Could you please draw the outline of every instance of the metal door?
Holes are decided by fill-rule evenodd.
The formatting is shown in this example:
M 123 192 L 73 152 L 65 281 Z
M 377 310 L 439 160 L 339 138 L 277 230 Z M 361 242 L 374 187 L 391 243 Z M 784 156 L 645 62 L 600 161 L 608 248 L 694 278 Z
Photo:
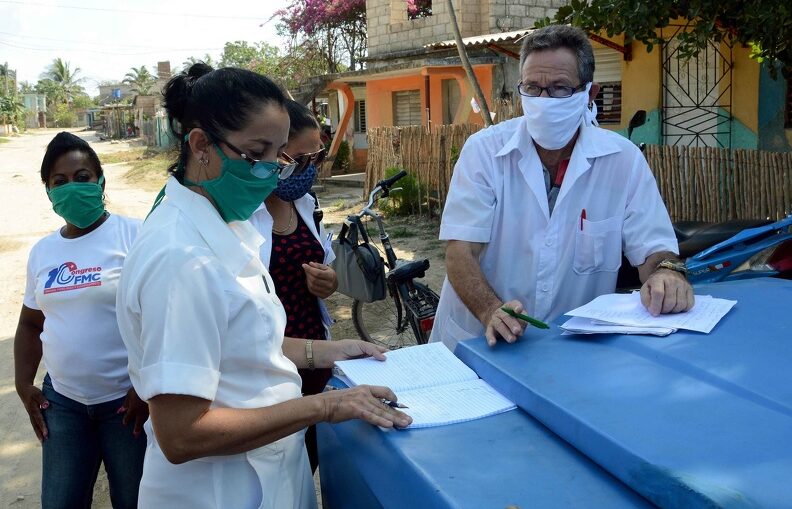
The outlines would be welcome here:
M 732 57 L 731 46 L 725 43 L 710 42 L 707 47 L 696 56 L 688 59 L 680 58 L 678 41 L 675 37 L 683 27 L 667 27 L 662 35 L 667 42 L 663 48 L 663 88 L 662 127 L 663 144 L 676 145 L 722 147 L 731 148 Z

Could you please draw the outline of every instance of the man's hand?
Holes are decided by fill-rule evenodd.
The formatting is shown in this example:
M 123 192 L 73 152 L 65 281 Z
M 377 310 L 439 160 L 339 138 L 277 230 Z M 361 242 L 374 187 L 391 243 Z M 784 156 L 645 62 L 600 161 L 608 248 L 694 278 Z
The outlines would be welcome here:
M 510 343 L 515 342 L 517 338 L 525 329 L 526 323 L 505 313 L 501 308 L 508 307 L 517 313 L 522 313 L 524 309 L 522 304 L 515 299 L 504 304 L 499 304 L 488 312 L 489 319 L 485 322 L 486 330 L 485 335 L 489 346 L 495 346 L 498 336 Z
M 661 268 L 650 275 L 641 288 L 641 302 L 654 317 L 661 314 L 686 312 L 694 306 L 694 293 L 691 285 L 681 273 L 669 269 Z
M 332 268 L 327 265 L 314 262 L 307 264 L 302 265 L 306 275 L 307 284 L 309 292 L 317 297 L 324 299 L 328 297 L 334 293 L 338 286 L 338 282 L 336 272 Z
M 149 411 L 147 403 L 141 400 L 133 388 L 130 388 L 124 401 L 123 406 L 118 409 L 118 413 L 125 413 L 122 422 L 125 427 L 132 422 L 134 423 L 132 433 L 135 438 L 139 437 L 143 430 L 143 425 L 149 416 Z

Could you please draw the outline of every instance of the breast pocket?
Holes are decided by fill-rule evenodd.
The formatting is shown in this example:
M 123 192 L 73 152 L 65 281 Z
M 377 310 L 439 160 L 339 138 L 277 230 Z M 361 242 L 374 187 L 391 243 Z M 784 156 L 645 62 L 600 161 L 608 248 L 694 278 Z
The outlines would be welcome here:
M 582 228 L 576 228 L 575 243 L 575 251 L 573 269 L 577 274 L 590 274 L 600 272 L 613 272 L 618 270 L 621 264 L 622 240 L 621 230 L 622 222 L 620 216 L 615 216 L 599 221 L 582 220 Z

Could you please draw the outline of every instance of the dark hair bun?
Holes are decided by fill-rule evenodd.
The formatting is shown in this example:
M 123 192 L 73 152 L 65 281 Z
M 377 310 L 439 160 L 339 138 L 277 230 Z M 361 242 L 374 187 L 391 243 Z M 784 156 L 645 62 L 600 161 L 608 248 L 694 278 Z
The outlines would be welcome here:
M 166 85 L 163 90 L 164 102 L 163 106 L 166 110 L 171 121 L 171 128 L 176 135 L 180 140 L 184 136 L 185 110 L 188 103 L 191 90 L 195 82 L 201 77 L 213 71 L 212 67 L 202 62 L 198 62 L 191 65 L 189 69 L 173 77 Z
M 213 71 L 213 68 L 207 64 L 203 62 L 195 62 L 187 71 L 187 75 L 193 81 Z

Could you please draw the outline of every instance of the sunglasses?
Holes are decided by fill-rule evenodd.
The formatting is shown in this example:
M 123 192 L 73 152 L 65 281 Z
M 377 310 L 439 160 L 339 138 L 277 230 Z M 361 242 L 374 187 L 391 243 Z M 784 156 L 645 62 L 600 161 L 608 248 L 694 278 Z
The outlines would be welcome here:
M 323 148 L 315 152 L 302 154 L 295 157 L 293 157 L 284 152 L 281 155 L 280 159 L 288 166 L 293 166 L 290 172 L 290 175 L 298 175 L 304 172 L 310 164 L 318 165 L 322 163 L 326 155 L 326 150 Z
M 284 180 L 293 174 L 296 166 L 287 162 L 278 161 L 278 167 L 271 169 L 263 165 L 258 167 L 258 163 L 266 162 L 270 162 L 259 159 L 252 158 L 236 147 L 224 139 L 211 133 L 209 136 L 224 144 L 241 158 L 251 165 L 251 173 L 257 177 L 264 178 L 277 172 L 280 180 Z

